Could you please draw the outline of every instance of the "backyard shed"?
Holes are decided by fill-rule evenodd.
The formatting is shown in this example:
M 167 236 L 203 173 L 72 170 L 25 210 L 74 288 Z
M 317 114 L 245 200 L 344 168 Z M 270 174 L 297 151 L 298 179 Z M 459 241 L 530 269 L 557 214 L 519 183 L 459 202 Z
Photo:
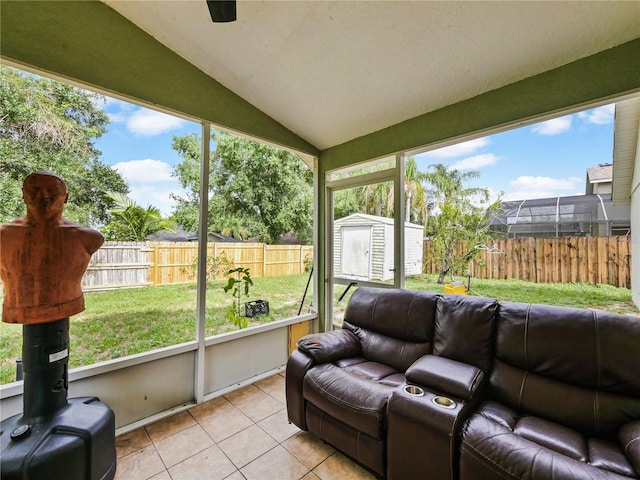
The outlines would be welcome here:
M 334 221 L 334 276 L 339 277 L 360 280 L 388 280 L 393 279 L 394 271 L 394 240 L 393 219 L 384 217 L 356 213 Z M 422 272 L 424 226 L 405 222 L 405 275 L 416 275 Z

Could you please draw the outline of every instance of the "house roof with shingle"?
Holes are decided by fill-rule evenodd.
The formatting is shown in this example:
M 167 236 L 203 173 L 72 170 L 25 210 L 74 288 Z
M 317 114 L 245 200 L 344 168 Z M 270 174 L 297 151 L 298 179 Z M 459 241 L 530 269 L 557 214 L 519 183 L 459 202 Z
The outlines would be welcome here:
M 613 177 L 613 164 L 609 163 L 607 164 L 600 164 L 600 165 L 588 168 L 587 173 L 587 179 L 589 183 L 594 183 L 611 182 Z

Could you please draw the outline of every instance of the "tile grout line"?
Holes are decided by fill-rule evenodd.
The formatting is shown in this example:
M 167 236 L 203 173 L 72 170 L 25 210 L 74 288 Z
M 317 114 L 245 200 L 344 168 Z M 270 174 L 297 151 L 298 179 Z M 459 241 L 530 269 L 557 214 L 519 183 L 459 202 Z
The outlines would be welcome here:
M 225 459 L 233 466 L 233 471 L 222 480 L 237 474 L 246 480 L 246 475 L 240 470 L 252 464 L 279 447 L 304 467 L 305 472 L 296 480 L 300 480 L 311 473 L 318 478 L 323 479 L 316 471 L 318 467 L 331 458 L 336 455 L 336 451 L 333 452 L 312 468 L 306 465 L 301 458 L 287 448 L 284 443 L 290 440 L 301 432 L 302 430 L 295 431 L 281 441 L 274 437 L 281 431 L 274 428 L 274 434 L 270 433 L 260 423 L 277 415 L 281 415 L 284 410 L 286 416 L 286 402 L 282 402 L 280 393 L 276 396 L 260 386 L 253 384 L 256 389 L 256 393 L 260 392 L 276 402 L 281 407 L 277 410 L 256 421 L 234 403 L 225 395 L 221 396 L 232 408 L 248 418 L 250 422 L 248 426 L 243 428 L 236 432 L 223 438 L 218 443 L 202 425 L 207 421 L 219 416 L 224 416 L 224 412 L 222 412 L 205 417 L 200 421 L 192 414 L 191 410 L 197 406 L 191 408 L 187 410 L 189 417 L 194 423 L 168 435 L 157 440 L 158 441 L 164 440 L 187 430 L 197 425 L 205 434 L 208 439 L 212 442 L 212 445 L 201 450 L 195 453 L 175 464 L 171 468 L 185 461 L 190 459 L 215 445 L 220 451 Z M 221 443 L 253 426 L 256 426 L 264 433 L 276 443 L 276 444 L 241 467 L 237 466 L 220 446 Z M 144 431 L 154 448 L 155 453 L 160 460 L 166 474 L 171 480 L 173 478 L 165 461 L 160 454 L 156 444 L 156 440 L 152 439 L 146 425 Z M 137 450 L 121 457 L 123 459 L 146 448 L 142 447 Z M 146 478 L 152 478 L 163 473 L 161 471 Z M 275 393 L 275 388 L 269 388 Z

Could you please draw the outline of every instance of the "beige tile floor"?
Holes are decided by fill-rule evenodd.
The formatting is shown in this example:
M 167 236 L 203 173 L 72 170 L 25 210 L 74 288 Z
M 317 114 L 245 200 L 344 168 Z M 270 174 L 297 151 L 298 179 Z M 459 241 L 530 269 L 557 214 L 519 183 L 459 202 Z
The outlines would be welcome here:
M 287 421 L 285 402 L 285 384 L 283 375 L 276 375 L 119 437 L 116 441 L 118 459 L 116 480 L 299 480 L 373 480 L 375 477 L 330 446 Z

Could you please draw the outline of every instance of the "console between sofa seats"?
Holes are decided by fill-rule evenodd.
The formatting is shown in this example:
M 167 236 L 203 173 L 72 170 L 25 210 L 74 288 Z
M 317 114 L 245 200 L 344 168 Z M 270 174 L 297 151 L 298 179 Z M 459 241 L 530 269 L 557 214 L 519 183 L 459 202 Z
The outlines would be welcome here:
M 406 372 L 407 386 L 393 392 L 389 399 L 388 412 L 388 421 L 387 474 L 389 479 L 409 479 L 414 478 L 437 479 L 454 479 L 457 469 L 455 463 L 457 444 L 457 437 L 455 433 L 477 403 L 478 394 L 483 389 L 485 377 L 483 371 L 476 367 L 439 356 L 427 355 L 415 362 Z

